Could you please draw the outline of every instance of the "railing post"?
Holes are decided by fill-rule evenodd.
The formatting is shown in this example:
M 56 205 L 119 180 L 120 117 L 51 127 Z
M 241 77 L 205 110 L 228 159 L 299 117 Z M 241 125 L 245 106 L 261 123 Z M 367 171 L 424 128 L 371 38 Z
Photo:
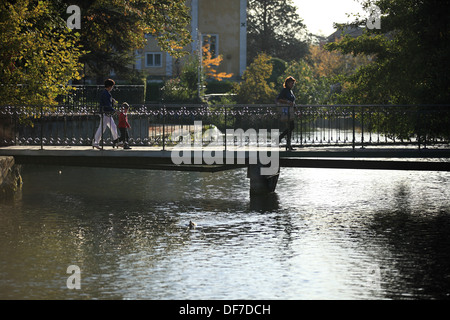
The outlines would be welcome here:
M 416 117 L 417 115 L 417 131 L 418 149 L 420 152 L 421 148 L 421 119 L 420 110 L 421 108 L 419 107 L 416 112 L 417 112 Z
M 163 144 L 163 151 L 165 151 L 165 129 L 166 113 L 166 108 L 164 104 L 163 106 L 163 138 L 162 136 L 163 142 L 162 140 Z
M 40 109 L 41 122 L 40 139 L 40 149 L 43 150 L 43 106 L 41 106 Z
M 104 135 L 104 112 L 103 107 L 100 107 L 101 109 L 100 113 L 101 117 L 101 143 L 100 141 L 101 146 L 101 150 L 105 149 L 104 148 L 104 140 L 103 142 Z
M 64 141 L 63 145 L 67 143 L 67 115 L 66 112 L 68 111 L 64 109 L 66 109 L 63 105 L 62 109 L 63 113 L 63 127 L 64 137 Z
M 14 145 L 17 145 L 18 128 L 18 120 L 19 114 L 16 106 L 12 107 L 14 108 Z
M 287 145 L 286 143 L 286 148 L 291 147 L 292 139 L 292 133 L 294 133 L 290 131 L 290 111 L 291 106 L 289 104 L 288 106 L 288 115 L 287 113 L 288 119 L 287 124 L 288 130 L 288 134 L 286 135 L 286 139 Z
M 227 109 L 226 105 L 224 105 L 225 119 L 225 138 L 224 136 L 225 140 L 224 142 L 225 144 L 225 153 L 227 150 Z
M 352 111 L 352 133 L 353 131 L 352 148 L 354 152 L 355 150 L 356 137 L 355 132 L 355 107 L 353 104 Z
M 361 106 L 361 148 L 364 149 L 364 106 Z

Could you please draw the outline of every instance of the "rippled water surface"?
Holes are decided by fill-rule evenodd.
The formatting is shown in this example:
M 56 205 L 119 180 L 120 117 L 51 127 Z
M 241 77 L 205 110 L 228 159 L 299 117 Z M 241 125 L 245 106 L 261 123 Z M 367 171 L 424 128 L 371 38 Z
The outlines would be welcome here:
M 439 172 L 371 171 L 316 169 L 282 169 L 276 194 L 263 197 L 249 197 L 249 183 L 244 170 L 215 173 L 197 173 L 112 169 L 26 166 L 22 169 L 24 183 L 23 190 L 16 200 L 0 203 L 0 298 L 5 299 L 418 299 L 450 299 L 450 173 Z M 68 265 L 78 265 L 81 271 L 81 290 L 69 290 L 66 286 Z M 187 227 L 190 219 L 198 225 L 193 231 Z

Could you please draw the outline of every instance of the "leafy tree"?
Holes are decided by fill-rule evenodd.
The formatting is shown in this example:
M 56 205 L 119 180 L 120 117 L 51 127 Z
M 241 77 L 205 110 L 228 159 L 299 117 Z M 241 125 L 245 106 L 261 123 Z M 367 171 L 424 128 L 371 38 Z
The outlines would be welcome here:
M 355 39 L 348 37 L 337 43 L 328 44 L 327 49 L 339 51 L 345 54 L 350 53 L 355 55 L 361 53 L 375 56 L 375 62 L 361 68 L 354 74 L 347 77 L 346 89 L 341 98 L 342 103 L 383 103 L 406 104 L 428 104 L 432 103 L 443 104 L 450 102 L 449 78 L 450 34 L 448 23 L 448 5 L 446 1 L 431 0 L 427 1 L 417 0 L 364 0 L 361 5 L 368 10 L 375 5 L 379 7 L 382 13 L 381 24 L 381 29 L 368 30 L 361 36 Z M 356 20 L 353 25 L 365 25 L 365 21 Z
M 218 73 L 216 69 L 220 64 L 223 60 L 223 56 L 221 55 L 216 56 L 218 57 L 212 57 L 211 51 L 209 49 L 210 44 L 207 44 L 202 47 L 203 53 L 202 66 L 206 76 L 215 80 L 221 81 L 224 79 L 232 77 L 233 75 L 232 73 L 230 74 L 223 72 Z
M 2 104 L 25 105 L 52 105 L 57 95 L 65 93 L 69 90 L 68 84 L 70 80 L 80 78 L 79 72 L 81 65 L 78 60 L 83 53 L 76 43 L 79 38 L 78 34 L 68 29 L 65 22 L 53 15 L 49 3 L 44 1 L 34 2 L 27 0 L 18 0 L 13 3 L 3 1 L 0 5 L 0 95 L 2 99 Z
M 208 78 L 217 81 L 221 81 L 224 79 L 229 78 L 233 75 L 223 72 L 218 73 L 216 69 L 219 66 L 223 59 L 221 55 L 213 58 L 209 48 L 209 44 L 205 44 L 202 49 L 203 53 L 200 69 L 200 60 L 197 55 L 192 55 L 185 59 L 179 77 L 167 81 L 164 87 L 162 88 L 164 100 L 169 101 L 186 102 L 190 101 L 191 102 L 197 101 L 204 93 L 205 79 Z M 199 80 L 202 86 L 199 93 Z
M 292 76 L 297 80 L 293 90 L 294 94 L 296 97 L 296 104 L 324 104 L 328 102 L 330 95 L 330 87 L 332 80 L 325 77 L 316 77 L 311 66 L 303 59 L 291 63 L 282 76 L 278 80 L 280 92 L 286 76 Z
M 273 67 L 271 76 L 268 80 L 268 82 L 273 83 L 275 86 L 278 85 L 278 78 L 282 75 L 283 75 L 288 66 L 287 62 L 281 59 L 277 58 L 272 58 L 271 61 Z
M 248 60 L 252 61 L 259 53 L 263 52 L 273 57 L 279 58 L 286 61 L 297 60 L 303 57 L 307 52 L 308 47 L 306 41 L 302 40 L 301 36 L 306 33 L 306 28 L 292 3 L 292 0 L 249 0 L 248 5 Z
M 309 53 L 306 60 L 311 67 L 315 77 L 324 77 L 331 78 L 339 76 L 348 76 L 354 73 L 359 68 L 368 64 L 372 61 L 372 57 L 361 54 L 356 56 L 349 54 L 343 54 L 339 52 L 325 50 L 321 45 L 312 45 L 309 49 Z
M 200 94 L 198 85 L 199 79 L 199 71 L 202 72 L 201 79 L 205 79 L 204 72 L 200 68 L 200 62 L 197 55 L 191 55 L 186 58 L 177 77 L 167 80 L 161 89 L 163 101 L 170 102 L 198 102 L 199 94 L 202 95 L 204 90 L 202 86 Z
M 272 73 L 271 57 L 264 53 L 262 53 L 256 57 L 252 63 L 248 66 L 243 75 L 243 82 L 239 84 L 235 85 L 234 91 L 236 92 L 238 103 L 247 104 L 268 104 L 274 103 L 277 93 L 272 83 L 267 82 Z
M 163 51 L 169 52 L 173 56 L 177 58 L 187 53 L 183 49 L 191 40 L 189 30 L 186 28 L 190 21 L 190 15 L 184 0 L 135 0 L 131 1 L 115 0 L 56 0 L 52 2 L 54 9 L 67 19 L 66 8 L 70 5 L 78 5 L 81 10 L 81 34 L 80 43 L 89 53 L 83 56 L 81 61 L 87 64 L 92 73 L 96 76 L 98 81 L 102 83 L 105 76 L 111 69 L 120 74 L 128 71 L 133 59 L 133 50 L 144 47 L 146 43 L 145 35 L 149 34 L 155 37 Z
M 165 102 L 185 102 L 190 100 L 192 96 L 192 92 L 183 84 L 180 78 L 174 78 L 166 81 L 164 85 L 161 89 L 162 97 Z
M 199 95 L 198 89 L 200 63 L 197 55 L 192 55 L 187 57 L 182 67 L 181 73 L 179 78 L 183 87 L 187 89 L 189 93 L 188 100 L 194 101 Z M 200 70 L 202 72 L 201 79 L 205 79 L 204 78 L 203 72 Z

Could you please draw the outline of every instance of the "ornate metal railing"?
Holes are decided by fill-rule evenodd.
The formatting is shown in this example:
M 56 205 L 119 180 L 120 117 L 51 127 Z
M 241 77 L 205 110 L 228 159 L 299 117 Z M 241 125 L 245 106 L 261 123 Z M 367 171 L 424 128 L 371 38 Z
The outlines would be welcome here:
M 296 107 L 294 115 L 287 120 L 295 122 L 291 142 L 293 146 L 342 146 L 363 147 L 371 145 L 412 145 L 421 148 L 433 145 L 448 145 L 450 140 L 450 106 L 420 105 L 302 105 Z M 127 116 L 132 127 L 129 132 L 131 145 L 144 146 L 160 146 L 164 148 L 179 142 L 173 133 L 180 129 L 190 132 L 194 130 L 194 121 L 202 121 L 203 130 L 214 128 L 217 132 L 225 134 L 227 129 L 243 129 L 268 130 L 279 129 L 281 133 L 287 126 L 287 122 L 283 121 L 280 115 L 280 106 L 269 105 L 151 105 L 133 104 Z M 0 145 L 61 145 L 74 146 L 91 145 L 93 137 L 101 121 L 100 115 L 96 106 L 65 105 L 29 107 L 7 106 L 0 107 Z M 112 143 L 110 133 L 107 129 L 103 136 L 104 146 Z

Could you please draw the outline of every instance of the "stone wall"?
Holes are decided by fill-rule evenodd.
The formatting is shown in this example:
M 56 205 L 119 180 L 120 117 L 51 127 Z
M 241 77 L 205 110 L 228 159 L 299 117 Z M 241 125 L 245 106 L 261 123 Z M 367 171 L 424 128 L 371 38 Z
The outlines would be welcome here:
M 10 198 L 15 196 L 17 192 L 21 191 L 22 185 L 22 179 L 20 173 L 20 166 L 15 165 L 14 157 L 10 156 L 0 156 L 0 200 Z

